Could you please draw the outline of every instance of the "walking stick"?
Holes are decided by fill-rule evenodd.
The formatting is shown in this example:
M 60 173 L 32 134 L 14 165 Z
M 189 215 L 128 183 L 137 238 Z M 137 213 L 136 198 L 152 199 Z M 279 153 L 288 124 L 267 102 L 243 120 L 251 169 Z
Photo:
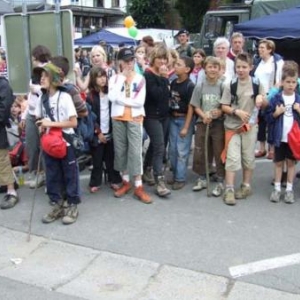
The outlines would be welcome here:
M 209 166 L 208 151 L 208 147 L 209 133 L 209 129 L 210 125 L 208 124 L 206 124 L 205 139 L 205 165 L 206 173 L 207 191 L 207 196 L 210 197 L 211 197 L 210 184 Z
M 42 155 L 42 151 L 40 148 L 40 152 L 38 158 L 37 173 L 35 182 L 35 186 L 33 194 L 31 210 L 30 214 L 29 225 L 28 229 L 27 242 L 30 242 L 31 236 L 31 231 L 33 215 L 34 211 L 36 196 L 36 194 L 38 186 L 38 181 L 40 172 L 41 160 Z

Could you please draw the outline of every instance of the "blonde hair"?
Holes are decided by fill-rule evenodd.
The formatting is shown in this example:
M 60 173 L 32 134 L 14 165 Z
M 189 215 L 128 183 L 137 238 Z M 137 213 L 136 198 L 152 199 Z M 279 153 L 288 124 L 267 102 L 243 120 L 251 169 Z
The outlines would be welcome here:
M 175 62 L 179 59 L 179 55 L 177 51 L 174 49 L 170 49 L 169 51 L 169 55 L 173 58 Z
M 205 69 L 208 64 L 210 64 L 215 65 L 219 67 L 220 70 L 222 66 L 223 66 L 227 67 L 226 66 L 223 62 L 225 62 L 221 59 L 213 56 L 208 56 L 204 61 L 203 66 Z
M 270 50 L 271 50 L 271 54 L 274 54 L 275 50 L 276 47 L 274 42 L 271 40 L 265 39 L 263 39 L 259 41 L 258 45 L 265 44 L 267 49 Z
M 102 55 L 103 59 L 103 60 L 106 64 L 107 60 L 107 56 L 105 51 L 103 47 L 99 45 L 94 46 L 91 50 L 91 52 L 90 53 L 92 58 L 93 54 L 93 53 L 98 52 Z
M 153 66 L 155 58 L 165 58 L 167 61 L 168 63 L 169 59 L 169 51 L 166 47 L 162 45 L 157 45 L 159 46 L 155 46 L 151 52 L 149 58 L 149 62 L 150 66 Z

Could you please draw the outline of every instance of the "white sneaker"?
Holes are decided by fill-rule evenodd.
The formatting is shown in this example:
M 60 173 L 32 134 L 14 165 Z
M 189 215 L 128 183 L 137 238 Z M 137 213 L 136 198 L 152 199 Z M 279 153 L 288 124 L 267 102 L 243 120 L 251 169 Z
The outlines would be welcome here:
M 274 203 L 278 203 L 280 200 L 281 195 L 281 191 L 276 190 L 274 189 L 271 194 L 270 199 L 270 201 Z
M 207 183 L 206 180 L 204 180 L 199 178 L 196 182 L 196 183 L 192 190 L 195 191 L 201 191 L 201 190 L 206 188 L 207 187 Z
M 221 196 L 224 190 L 224 186 L 223 183 L 217 183 L 212 192 L 212 195 L 216 197 L 217 197 Z
M 286 191 L 284 197 L 284 202 L 288 204 L 291 204 L 295 202 L 294 198 L 294 194 L 293 191 Z
M 36 177 L 30 182 L 29 186 L 31 189 L 38 188 L 44 185 L 45 185 L 45 175 L 43 174 L 39 174 L 37 179 L 37 177 Z

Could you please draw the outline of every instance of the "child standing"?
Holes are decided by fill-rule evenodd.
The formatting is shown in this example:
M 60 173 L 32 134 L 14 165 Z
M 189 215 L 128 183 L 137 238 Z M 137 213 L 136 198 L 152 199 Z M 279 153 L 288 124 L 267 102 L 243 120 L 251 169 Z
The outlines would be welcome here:
M 206 57 L 205 51 L 202 49 L 196 49 L 193 54 L 194 67 L 190 75 L 190 78 L 195 85 L 203 80 L 205 76 L 205 73 L 203 67 L 204 61 Z
M 17 96 L 12 105 L 11 110 L 11 114 L 9 120 L 10 126 L 7 130 L 7 134 L 9 143 L 11 148 L 10 151 L 11 162 L 13 167 L 14 172 L 22 171 L 23 172 L 28 171 L 28 160 L 25 149 L 25 131 L 21 125 L 21 116 L 23 100 L 22 96 Z
M 91 193 L 97 192 L 102 183 L 103 171 L 103 162 L 105 165 L 109 180 L 111 183 L 112 188 L 118 188 L 118 184 L 122 183 L 122 180 L 118 172 L 114 170 L 114 147 L 112 137 L 112 127 L 110 114 L 111 110 L 111 105 L 108 98 L 108 78 L 105 70 L 99 67 L 93 67 L 90 71 L 89 93 L 86 100 L 91 105 L 92 111 L 96 114 L 95 132 L 97 141 L 97 145 L 91 145 L 91 152 L 93 163 L 93 168 L 91 172 L 90 182 L 89 184 Z
M 206 75 L 205 78 L 201 84 L 196 85 L 190 104 L 192 109 L 199 118 L 197 122 L 197 127 L 195 135 L 195 145 L 193 165 L 193 169 L 199 176 L 198 180 L 193 188 L 193 191 L 199 191 L 207 187 L 205 161 L 205 138 L 207 125 L 209 128 L 208 147 L 212 149 L 213 156 L 216 163 L 216 176 L 217 184 L 212 192 L 213 195 L 217 197 L 221 195 L 223 191 L 223 183 L 225 173 L 223 164 L 220 157 L 222 151 L 224 147 L 224 121 L 221 109 L 220 101 L 222 94 L 222 83 L 219 79 L 219 74 L 221 66 L 218 58 L 210 56 L 205 59 L 204 66 Z
M 283 166 L 286 160 L 287 166 L 287 181 L 286 190 L 284 196 L 284 202 L 289 204 L 294 203 L 293 182 L 295 174 L 295 159 L 289 146 L 288 141 L 288 134 L 292 128 L 294 120 L 300 121 L 299 115 L 300 113 L 300 97 L 295 92 L 297 86 L 298 72 L 292 65 L 290 68 L 286 67 L 283 69 L 282 78 L 282 82 L 281 82 L 283 90 L 272 97 L 266 110 L 266 119 L 269 124 L 272 125 L 271 138 L 275 147 L 274 160 L 275 174 L 274 189 L 270 197 L 270 201 L 276 203 L 280 202 L 281 192 L 281 181 Z
M 112 76 L 109 82 L 109 90 L 108 97 L 112 104 L 112 109 L 111 114 L 113 126 L 114 145 L 115 153 L 114 168 L 122 174 L 123 186 L 114 193 L 115 197 L 121 197 L 130 191 L 132 186 L 130 182 L 129 172 L 134 176 L 135 186 L 134 195 L 142 202 L 148 204 L 152 202 L 151 198 L 144 190 L 142 183 L 143 164 L 142 161 L 142 152 L 143 118 L 145 114 L 144 106 L 146 89 L 145 88 L 145 80 L 143 76 L 134 72 L 134 52 L 130 49 L 124 48 L 119 51 L 117 58 L 120 62 L 122 73 Z
M 226 161 L 225 167 L 226 173 L 225 177 L 226 187 L 223 199 L 226 205 L 236 205 L 236 199 L 244 199 L 252 193 L 251 188 L 251 183 L 253 171 L 255 164 L 255 148 L 257 132 L 257 117 L 253 122 L 249 122 L 252 114 L 255 109 L 266 105 L 268 103 L 264 99 L 264 93 L 263 86 L 259 83 L 258 94 L 254 99 L 253 81 L 250 75 L 253 63 L 251 58 L 247 53 L 243 53 L 236 56 L 235 67 L 237 78 L 237 89 L 235 97 L 231 93 L 231 83 L 225 85 L 221 101 L 222 106 L 222 110 L 226 115 L 224 124 L 225 128 L 225 148 L 222 154 L 222 158 L 224 162 Z M 243 169 L 243 182 L 239 190 L 234 191 L 235 173 L 242 167 Z
M 173 174 L 172 187 L 173 190 L 178 190 L 184 187 L 186 179 L 186 174 L 188 161 L 192 139 L 193 131 L 193 123 L 191 122 L 184 127 L 188 110 L 189 104 L 194 88 L 193 82 L 189 79 L 189 75 L 193 69 L 194 65 L 192 58 L 188 57 L 181 57 L 175 64 L 175 74 L 179 77 L 171 83 L 171 105 L 170 110 L 171 118 L 170 116 L 169 149 L 169 156 Z
M 55 203 L 52 210 L 42 218 L 42 223 L 51 223 L 62 216 L 62 224 L 72 224 L 77 220 L 78 214 L 78 210 L 77 206 L 80 202 L 79 181 L 79 171 L 74 149 L 71 145 L 67 144 L 67 154 L 62 158 L 57 158 L 44 152 L 44 157 L 46 169 L 46 179 L 47 193 L 51 202 Z M 51 63 L 49 63 L 39 69 L 41 73 L 41 85 L 43 93 L 39 99 L 36 108 L 35 114 L 37 118 L 42 118 L 35 123 L 43 130 L 48 130 L 52 128 L 61 128 L 64 134 L 73 134 L 77 124 L 77 113 L 71 97 L 68 93 L 58 90 L 62 82 L 64 74 L 60 69 Z M 65 188 L 68 205 L 65 211 L 63 203 L 61 192 Z

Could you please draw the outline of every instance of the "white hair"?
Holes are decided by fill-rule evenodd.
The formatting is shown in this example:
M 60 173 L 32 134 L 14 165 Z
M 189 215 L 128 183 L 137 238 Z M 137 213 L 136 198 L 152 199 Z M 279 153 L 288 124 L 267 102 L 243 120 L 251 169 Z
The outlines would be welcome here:
M 224 44 L 225 44 L 228 49 L 229 49 L 230 45 L 230 43 L 228 39 L 224 37 L 218 37 L 215 41 L 213 47 L 214 49 L 218 47 L 219 45 Z

